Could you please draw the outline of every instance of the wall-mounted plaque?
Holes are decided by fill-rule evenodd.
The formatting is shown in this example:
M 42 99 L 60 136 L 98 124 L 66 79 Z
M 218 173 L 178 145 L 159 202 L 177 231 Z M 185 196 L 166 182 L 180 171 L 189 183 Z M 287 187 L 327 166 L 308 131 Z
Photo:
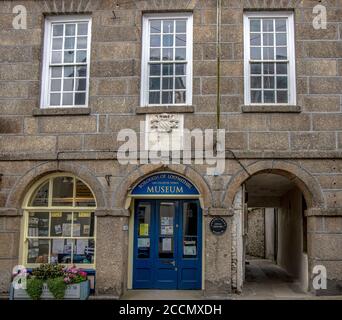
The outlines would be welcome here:
M 210 224 L 210 228 L 213 234 L 217 235 L 221 235 L 222 234 L 226 231 L 227 227 L 227 223 L 226 222 L 223 218 L 219 217 L 215 217 L 211 220 Z

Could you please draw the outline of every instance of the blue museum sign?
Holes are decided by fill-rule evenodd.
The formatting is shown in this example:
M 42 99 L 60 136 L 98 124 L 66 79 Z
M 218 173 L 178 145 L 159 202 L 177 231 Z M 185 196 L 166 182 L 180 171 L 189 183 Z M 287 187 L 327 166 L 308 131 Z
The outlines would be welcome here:
M 148 177 L 135 186 L 130 195 L 199 195 L 199 192 L 193 184 L 183 177 L 172 173 L 158 173 Z

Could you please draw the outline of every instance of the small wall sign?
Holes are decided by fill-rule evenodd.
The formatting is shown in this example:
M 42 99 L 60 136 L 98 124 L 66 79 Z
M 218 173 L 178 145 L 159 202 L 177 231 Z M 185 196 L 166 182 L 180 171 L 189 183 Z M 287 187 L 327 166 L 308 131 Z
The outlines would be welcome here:
M 210 228 L 213 234 L 217 235 L 221 235 L 222 234 L 226 231 L 227 227 L 227 223 L 226 222 L 223 218 L 219 217 L 215 217 L 211 220 L 210 224 Z

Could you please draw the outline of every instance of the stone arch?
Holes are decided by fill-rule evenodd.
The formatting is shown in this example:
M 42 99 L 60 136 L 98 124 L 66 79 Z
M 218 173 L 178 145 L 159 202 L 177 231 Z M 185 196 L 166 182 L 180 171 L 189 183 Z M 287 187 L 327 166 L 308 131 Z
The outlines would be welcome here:
M 36 182 L 45 176 L 57 172 L 64 172 L 73 174 L 88 184 L 94 194 L 97 204 L 98 209 L 106 208 L 106 202 L 102 186 L 96 176 L 88 169 L 82 166 L 68 163 L 46 162 L 31 169 L 22 176 L 18 180 L 12 189 L 7 199 L 6 203 L 6 207 L 9 208 L 20 210 L 26 194 L 33 185 Z
M 258 161 L 246 167 L 249 174 L 249 176 L 245 170 L 241 170 L 233 176 L 228 185 L 223 198 L 223 206 L 230 209 L 233 205 L 234 198 L 240 186 L 253 175 L 263 173 L 271 173 L 281 175 L 292 181 L 302 192 L 307 203 L 308 208 L 321 208 L 325 207 L 325 200 L 320 186 L 316 179 L 307 171 L 298 165 L 291 162 L 280 160 L 268 160 L 264 161 Z
M 202 176 L 195 170 L 189 166 L 179 164 L 175 165 L 158 165 L 146 164 L 148 165 L 143 165 L 137 168 L 131 172 L 123 178 L 122 182 L 117 189 L 114 194 L 114 207 L 120 208 L 124 207 L 129 192 L 135 184 L 142 180 L 146 177 L 154 173 L 162 171 L 169 171 L 182 176 L 186 178 L 196 186 L 200 193 L 203 200 L 203 204 L 205 208 L 210 208 L 212 205 L 212 194 L 209 186 Z

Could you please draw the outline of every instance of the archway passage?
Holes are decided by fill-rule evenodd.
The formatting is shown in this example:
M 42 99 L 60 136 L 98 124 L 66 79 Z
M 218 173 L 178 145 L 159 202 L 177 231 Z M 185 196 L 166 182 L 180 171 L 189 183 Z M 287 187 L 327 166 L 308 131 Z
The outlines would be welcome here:
M 304 294 L 308 289 L 308 265 L 307 244 L 306 219 L 304 212 L 307 208 L 305 197 L 295 182 L 281 175 L 272 173 L 260 173 L 254 175 L 244 183 L 245 195 L 245 204 L 243 212 L 243 226 L 244 230 L 243 245 L 244 273 L 243 294 L 267 298 L 284 298 Z

